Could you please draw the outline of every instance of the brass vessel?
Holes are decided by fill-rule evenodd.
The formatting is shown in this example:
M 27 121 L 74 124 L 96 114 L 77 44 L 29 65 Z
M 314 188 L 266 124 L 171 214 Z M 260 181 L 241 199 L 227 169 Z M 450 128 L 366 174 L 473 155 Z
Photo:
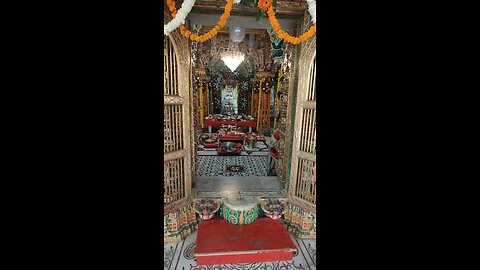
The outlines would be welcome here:
M 256 137 L 254 136 L 249 136 L 247 137 L 248 147 L 250 148 L 254 148 L 256 144 Z

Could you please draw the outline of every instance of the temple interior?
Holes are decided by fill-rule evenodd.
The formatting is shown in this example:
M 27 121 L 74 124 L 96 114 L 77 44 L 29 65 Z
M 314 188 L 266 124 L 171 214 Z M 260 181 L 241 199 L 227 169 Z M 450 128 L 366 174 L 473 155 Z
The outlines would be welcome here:
M 292 0 L 278 1 L 236 0 L 200 0 L 195 2 L 182 25 L 175 29 L 165 28 L 164 45 L 164 238 L 165 269 L 203 269 L 201 265 L 224 265 L 218 269 L 251 269 L 261 267 L 272 269 L 316 269 L 315 249 L 316 225 L 316 46 L 314 1 Z M 174 15 L 182 17 L 183 1 L 166 1 L 164 5 L 165 24 L 174 25 Z M 211 245 L 207 243 L 230 243 L 234 237 L 239 244 Z M 278 239 L 270 242 L 268 235 L 273 231 Z
M 199 43 L 195 52 L 199 62 L 194 71 L 194 75 L 198 81 L 198 96 L 194 100 L 195 120 L 195 138 L 197 142 L 197 151 L 196 186 L 198 191 L 208 191 L 215 187 L 222 189 L 224 183 L 229 183 L 227 191 L 249 190 L 254 187 L 250 183 L 257 183 L 262 178 L 262 185 L 255 185 L 257 189 L 283 189 L 274 168 L 277 152 L 275 146 L 278 141 L 279 131 L 273 136 L 279 124 L 275 115 L 278 104 L 279 72 L 283 55 L 282 51 L 273 52 L 272 43 L 281 49 L 281 41 L 275 42 L 274 38 L 260 21 L 248 21 L 244 23 L 246 17 L 230 16 L 231 22 L 238 26 L 229 28 L 228 31 L 220 31 L 210 43 Z M 244 60 L 233 70 L 222 59 L 223 53 L 228 53 L 230 49 L 242 53 Z M 204 16 L 192 12 L 191 22 L 200 25 L 214 24 L 212 16 Z M 244 180 L 232 181 L 240 178 Z M 232 65 L 238 64 L 232 61 Z

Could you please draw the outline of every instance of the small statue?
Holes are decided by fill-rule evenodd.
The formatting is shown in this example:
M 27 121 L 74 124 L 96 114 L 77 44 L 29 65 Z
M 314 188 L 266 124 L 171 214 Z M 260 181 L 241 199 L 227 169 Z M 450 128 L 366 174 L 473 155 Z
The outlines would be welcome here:
M 285 210 L 286 210 L 284 202 L 278 199 L 268 199 L 266 200 L 261 200 L 260 205 L 262 209 L 269 218 L 276 220 L 280 218 L 282 214 L 284 214 Z
M 214 217 L 215 213 L 219 210 L 220 206 L 220 204 L 218 201 L 214 200 L 201 199 L 199 200 L 195 200 L 194 203 L 194 209 L 199 215 L 201 220 L 209 220 Z

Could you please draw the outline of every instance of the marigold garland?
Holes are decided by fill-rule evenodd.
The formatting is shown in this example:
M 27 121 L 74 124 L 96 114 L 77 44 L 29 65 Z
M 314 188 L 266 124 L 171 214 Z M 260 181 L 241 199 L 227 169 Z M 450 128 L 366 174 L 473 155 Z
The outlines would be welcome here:
M 229 0 L 225 6 L 224 12 L 220 18 L 216 26 L 215 26 L 208 32 L 200 36 L 197 35 L 186 29 L 186 28 L 183 24 L 179 26 L 180 31 L 182 35 L 194 41 L 199 42 L 203 42 L 210 39 L 217 34 L 220 29 L 225 25 L 227 20 L 230 15 L 231 10 L 233 6 L 234 0 Z M 167 0 L 167 5 L 171 12 L 173 17 L 175 17 L 176 13 L 175 3 L 174 0 Z
M 176 18 L 175 16 L 169 23 L 165 24 L 164 25 L 164 35 L 168 35 L 182 24 L 183 24 L 186 18 L 194 5 L 196 0 L 184 0 L 180 9 L 176 14 Z
M 272 0 L 263 0 L 259 0 L 258 5 L 262 10 L 265 4 L 269 3 L 268 4 L 268 8 L 267 12 L 269 20 L 269 21 L 275 32 L 279 37 L 280 38 L 288 42 L 296 45 L 305 41 L 315 35 L 316 31 L 316 23 L 315 23 L 311 26 L 307 32 L 303 33 L 300 37 L 296 37 L 290 36 L 287 32 L 282 29 L 277 19 L 276 19 L 272 4 Z M 263 1 L 262 6 L 263 7 L 260 7 L 260 3 Z
M 268 7 L 272 4 L 273 0 L 259 0 L 257 5 L 258 5 L 259 8 L 264 11 L 267 11 Z

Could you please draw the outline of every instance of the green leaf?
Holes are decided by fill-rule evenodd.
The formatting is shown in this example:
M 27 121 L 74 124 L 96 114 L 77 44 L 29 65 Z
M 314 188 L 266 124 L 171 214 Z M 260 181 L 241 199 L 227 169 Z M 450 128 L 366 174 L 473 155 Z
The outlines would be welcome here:
M 257 4 L 257 0 L 243 0 L 239 3 L 242 4 L 247 5 L 253 7 L 255 7 Z
M 256 16 L 256 21 L 259 21 L 262 16 L 262 12 L 260 11 L 259 11 Z

